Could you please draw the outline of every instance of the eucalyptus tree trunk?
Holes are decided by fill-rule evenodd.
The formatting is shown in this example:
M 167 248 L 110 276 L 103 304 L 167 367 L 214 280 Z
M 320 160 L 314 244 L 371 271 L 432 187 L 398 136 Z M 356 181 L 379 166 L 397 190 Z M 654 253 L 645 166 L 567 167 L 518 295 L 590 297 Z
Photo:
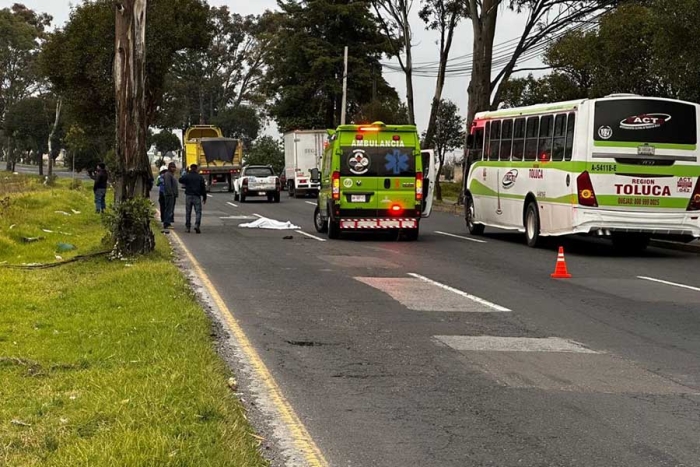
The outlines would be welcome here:
M 115 190 L 115 200 L 121 220 L 113 235 L 117 238 L 116 248 L 123 253 L 145 253 L 153 250 L 155 245 L 153 233 L 150 228 L 150 219 L 134 218 L 119 206 L 135 198 L 148 198 L 153 181 L 153 177 L 147 154 L 146 139 L 148 124 L 145 85 L 146 35 L 146 22 L 147 0 L 115 0 L 116 25 L 115 44 L 114 76 L 116 99 L 116 119 L 117 123 L 116 148 L 117 167 L 114 174 Z M 129 245 L 120 244 L 120 239 Z

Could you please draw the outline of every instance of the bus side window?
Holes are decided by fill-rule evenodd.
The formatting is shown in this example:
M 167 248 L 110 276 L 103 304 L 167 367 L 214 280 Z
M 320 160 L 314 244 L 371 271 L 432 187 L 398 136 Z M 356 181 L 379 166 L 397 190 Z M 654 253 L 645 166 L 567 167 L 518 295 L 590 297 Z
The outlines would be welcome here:
M 515 120 L 514 127 L 513 141 L 512 158 L 513 161 L 521 161 L 523 158 L 524 148 L 525 126 L 525 118 L 519 118 Z
M 491 125 L 491 133 L 489 155 L 489 160 L 494 161 L 498 160 L 500 146 L 501 126 L 501 121 L 494 121 Z
M 471 165 L 474 161 L 482 159 L 482 155 L 484 140 L 484 127 L 474 129 L 473 136 L 472 144 L 469 150 L 467 165 Z
M 512 142 L 513 124 L 513 120 L 508 120 L 502 121 L 501 136 L 500 155 L 499 159 L 502 161 L 506 161 L 510 160 Z
M 560 114 L 556 116 L 554 127 L 554 134 L 552 156 L 552 161 L 563 161 L 564 157 L 566 136 L 566 128 L 567 114 Z
M 533 161 L 537 160 L 538 133 L 539 125 L 539 117 L 528 117 L 526 127 L 526 131 L 525 152 L 524 159 L 527 161 Z
M 569 162 L 572 158 L 574 137 L 575 124 L 575 120 L 576 116 L 575 113 L 568 113 L 567 132 L 566 141 L 565 156 L 565 160 Z
M 551 115 L 541 117 L 539 135 L 540 136 L 538 153 L 540 161 L 548 161 L 551 159 L 553 127 L 553 116 Z
M 491 122 L 486 122 L 485 127 L 485 143 L 483 147 L 483 155 L 482 159 L 484 160 L 488 160 L 489 158 L 490 145 L 491 131 Z

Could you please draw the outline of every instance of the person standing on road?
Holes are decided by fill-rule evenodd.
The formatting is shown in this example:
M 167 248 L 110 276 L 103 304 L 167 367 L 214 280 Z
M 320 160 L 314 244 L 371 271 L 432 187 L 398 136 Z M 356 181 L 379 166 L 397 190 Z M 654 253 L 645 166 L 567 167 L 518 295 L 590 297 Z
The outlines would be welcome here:
M 90 175 L 94 182 L 93 190 L 96 213 L 101 213 L 105 211 L 106 207 L 106 194 L 108 182 L 108 174 L 105 163 L 100 162 L 97 166 L 96 170 Z
M 180 184 L 184 186 L 185 190 L 186 200 L 185 222 L 186 230 L 189 234 L 191 226 L 191 213 L 193 206 L 196 214 L 195 225 L 195 232 L 198 234 L 202 233 L 200 229 L 202 213 L 202 207 L 207 201 L 206 185 L 204 179 L 198 172 L 198 166 L 192 163 L 188 172 L 179 179 Z
M 165 210 L 165 196 L 164 175 L 168 170 L 167 166 L 164 165 L 160 167 L 159 174 L 157 178 L 156 185 L 159 189 L 159 198 L 158 198 L 160 213 L 160 217 L 161 223 L 164 223 L 165 217 L 164 218 Z
M 175 206 L 178 195 L 178 183 L 175 175 L 177 168 L 175 162 L 169 162 L 168 169 L 163 176 L 165 208 L 163 221 L 164 229 L 168 229 L 174 222 L 174 214 Z

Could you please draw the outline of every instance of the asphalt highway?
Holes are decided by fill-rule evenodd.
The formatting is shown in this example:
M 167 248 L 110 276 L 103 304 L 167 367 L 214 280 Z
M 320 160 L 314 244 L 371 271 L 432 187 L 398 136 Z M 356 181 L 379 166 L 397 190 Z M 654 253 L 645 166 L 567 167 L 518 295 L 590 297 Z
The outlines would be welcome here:
M 553 240 L 543 249 L 526 248 L 522 234 L 487 229 L 484 237 L 469 237 L 461 217 L 435 212 L 422 223 L 418 242 L 397 241 L 377 233 L 346 236 L 333 241 L 313 229 L 314 198 L 292 199 L 284 194 L 279 205 L 262 199 L 240 204 L 228 193 L 213 193 L 206 205 L 201 235 L 183 233 L 183 206 L 178 206 L 175 230 L 212 280 L 331 466 L 587 466 L 700 466 L 700 258 L 693 253 L 651 248 L 638 256 L 621 256 L 604 240 L 581 238 Z M 300 229 L 280 231 L 242 228 L 238 225 L 262 217 L 295 223 Z M 552 280 L 558 246 L 564 246 L 571 279 Z

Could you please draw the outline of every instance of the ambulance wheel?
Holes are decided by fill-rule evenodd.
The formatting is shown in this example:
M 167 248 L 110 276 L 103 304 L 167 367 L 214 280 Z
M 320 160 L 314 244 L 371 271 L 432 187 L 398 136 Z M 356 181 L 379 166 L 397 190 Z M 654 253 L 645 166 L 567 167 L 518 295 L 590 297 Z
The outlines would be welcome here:
M 404 236 L 405 240 L 410 241 L 417 241 L 419 237 L 419 228 L 415 228 L 417 229 L 412 229 L 405 231 Z
M 540 221 L 537 204 L 536 202 L 532 201 L 527 206 L 524 217 L 525 221 L 525 230 L 527 245 L 531 247 L 537 247 L 541 245 L 540 228 Z
M 475 235 L 483 235 L 485 226 L 482 224 L 476 224 L 474 221 L 474 217 L 475 211 L 473 199 L 471 195 L 467 195 L 465 201 L 465 219 L 467 228 L 470 234 Z
M 328 232 L 327 232 L 329 239 L 338 239 L 340 236 L 340 222 L 338 221 L 334 221 L 329 215 L 328 224 Z
M 320 233 L 324 233 L 328 232 L 329 223 L 328 220 L 323 220 L 319 207 L 317 206 L 314 212 L 314 224 L 316 231 Z

